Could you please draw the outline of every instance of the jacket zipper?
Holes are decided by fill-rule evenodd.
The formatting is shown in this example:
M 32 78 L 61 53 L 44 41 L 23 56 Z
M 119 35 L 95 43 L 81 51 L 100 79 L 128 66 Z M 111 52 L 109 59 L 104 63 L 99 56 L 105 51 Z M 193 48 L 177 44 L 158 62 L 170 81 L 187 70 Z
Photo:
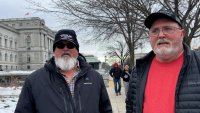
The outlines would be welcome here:
M 80 112 L 82 112 L 82 108 L 81 101 L 80 90 L 78 96 L 79 102 L 79 106 Z
M 65 98 L 64 93 L 61 87 L 60 86 L 60 91 L 63 98 L 64 104 L 64 108 L 66 113 L 67 113 L 67 109 L 66 96 Z
M 73 113 L 74 113 L 74 110 L 72 105 L 74 102 L 72 98 L 72 102 L 71 104 L 69 100 L 68 103 L 69 101 L 69 105 L 70 107 L 69 112 L 68 112 L 67 105 L 68 107 L 67 102 L 67 100 L 65 95 L 67 94 L 64 94 L 63 90 L 60 86 L 60 91 L 62 95 L 64 103 L 64 108 L 66 113 Z
M 75 82 L 75 87 L 74 88 L 76 88 L 76 89 L 74 89 L 75 91 L 76 92 L 77 89 L 77 93 L 75 93 L 75 95 L 74 95 L 74 99 L 76 98 L 78 103 L 77 104 L 80 113 L 82 113 L 82 104 L 81 104 L 80 86 L 77 81 L 78 81 L 82 78 L 81 76 L 77 78 Z M 77 93 L 78 93 L 78 94 Z

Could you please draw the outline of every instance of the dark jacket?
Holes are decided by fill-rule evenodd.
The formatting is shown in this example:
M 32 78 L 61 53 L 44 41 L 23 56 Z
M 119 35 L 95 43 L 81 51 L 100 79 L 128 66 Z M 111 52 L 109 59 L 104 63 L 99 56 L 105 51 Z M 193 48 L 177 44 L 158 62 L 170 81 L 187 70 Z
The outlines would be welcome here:
M 128 73 L 124 70 L 123 70 L 121 78 L 122 76 L 123 80 L 123 81 L 128 82 L 129 82 L 130 78 L 131 70 L 128 71 Z
M 175 113 L 200 113 L 200 52 L 191 51 L 184 43 L 184 62 L 180 72 L 176 87 L 175 98 Z M 153 52 L 150 52 L 147 56 L 143 58 L 136 61 L 136 65 L 134 69 L 133 70 L 129 84 L 129 88 L 127 97 L 126 102 L 126 113 L 143 113 L 144 94 L 147 77 L 151 62 L 154 56 L 155 56 Z
M 118 80 L 119 78 L 120 80 L 120 78 L 122 75 L 121 76 L 122 72 L 121 68 L 117 67 L 118 68 L 113 67 L 109 72 L 110 76 Z
M 44 67 L 34 72 L 28 76 L 22 89 L 17 106 L 14 113 L 112 113 L 111 103 L 110 102 L 105 85 L 104 84 L 102 76 L 97 72 L 90 67 L 89 64 L 83 61 L 79 60 L 81 70 L 75 83 L 75 87 L 74 98 L 72 98 L 67 82 L 57 69 L 54 62 L 54 57 L 48 62 L 46 63 Z

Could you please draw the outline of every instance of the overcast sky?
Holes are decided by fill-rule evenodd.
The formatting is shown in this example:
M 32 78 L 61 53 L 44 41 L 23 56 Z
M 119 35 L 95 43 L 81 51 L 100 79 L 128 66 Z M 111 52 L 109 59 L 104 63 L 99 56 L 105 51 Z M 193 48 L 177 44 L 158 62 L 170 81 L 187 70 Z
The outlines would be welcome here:
M 53 15 L 44 13 L 40 13 L 33 11 L 35 10 L 28 9 L 32 6 L 24 0 L 0 0 L 0 19 L 17 18 L 35 17 L 38 17 L 45 20 L 45 22 L 46 26 L 53 30 L 58 30 L 63 28 L 61 20 L 60 20 Z M 83 38 L 87 35 L 86 34 L 77 32 L 77 37 L 80 45 L 80 49 L 79 49 L 81 53 L 88 54 L 92 54 L 99 58 L 99 60 L 103 61 L 104 60 L 105 52 L 105 47 L 102 46 L 103 44 L 96 44 L 92 43 L 88 44 L 82 42 L 85 42 L 81 39 Z M 36 1 L 41 1 L 43 5 L 47 5 L 49 4 L 49 0 L 38 0 Z M 102 45 L 100 46 L 98 45 Z

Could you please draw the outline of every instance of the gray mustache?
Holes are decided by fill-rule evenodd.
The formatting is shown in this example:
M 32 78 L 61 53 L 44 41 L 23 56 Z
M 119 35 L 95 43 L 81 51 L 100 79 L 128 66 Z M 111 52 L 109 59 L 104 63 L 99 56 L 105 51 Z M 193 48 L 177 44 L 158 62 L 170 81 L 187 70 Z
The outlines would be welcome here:
M 69 53 L 63 53 L 62 56 L 66 55 L 71 56 Z
M 156 42 L 157 44 L 164 43 L 170 43 L 170 41 L 165 39 L 160 39 Z

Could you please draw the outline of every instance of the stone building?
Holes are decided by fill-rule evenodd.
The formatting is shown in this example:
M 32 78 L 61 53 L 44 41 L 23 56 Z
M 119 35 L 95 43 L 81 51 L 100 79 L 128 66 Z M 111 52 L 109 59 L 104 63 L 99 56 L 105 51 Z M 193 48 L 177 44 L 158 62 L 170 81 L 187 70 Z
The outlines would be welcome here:
M 39 18 L 40 17 L 32 17 L 30 18 L 24 18 L 4 19 L 0 19 L 0 70 L 6 71 L 15 70 L 34 70 L 39 68 L 43 66 L 46 61 L 47 60 L 51 57 L 53 52 L 52 49 L 55 31 L 53 31 L 46 26 L 44 20 Z
M 96 70 L 99 70 L 101 68 L 99 67 L 101 62 L 93 55 L 84 55 L 86 59 L 86 60 L 92 67 L 93 68 Z

